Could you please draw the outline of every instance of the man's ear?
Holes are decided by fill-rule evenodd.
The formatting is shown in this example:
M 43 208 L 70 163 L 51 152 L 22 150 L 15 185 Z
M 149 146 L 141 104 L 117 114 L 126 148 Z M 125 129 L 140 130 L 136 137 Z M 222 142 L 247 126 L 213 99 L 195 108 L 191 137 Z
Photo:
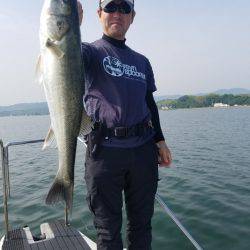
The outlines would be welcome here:
M 132 13 L 132 17 L 131 24 L 133 23 L 136 13 L 133 9 Z
M 99 18 L 101 18 L 101 12 L 102 12 L 100 8 L 98 10 L 97 8 L 97 13 Z

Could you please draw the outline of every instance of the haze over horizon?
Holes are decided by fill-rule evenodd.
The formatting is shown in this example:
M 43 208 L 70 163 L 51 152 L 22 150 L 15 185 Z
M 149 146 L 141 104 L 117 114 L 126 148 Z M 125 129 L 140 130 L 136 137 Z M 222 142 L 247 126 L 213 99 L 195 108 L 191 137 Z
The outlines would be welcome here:
M 146 3 L 142 0 L 135 0 L 136 18 L 127 35 L 127 45 L 148 57 L 153 67 L 158 90 L 155 95 L 172 95 L 205 93 L 215 91 L 219 89 L 238 88 L 250 89 L 250 35 L 249 31 L 250 23 L 250 2 L 246 0 L 231 1 L 233 0 L 206 1 L 191 0 L 187 1 L 161 0 L 156 4 L 152 1 Z M 13 0 L 9 2 L 0 1 L 0 30 L 1 34 L 0 45 L 0 106 L 4 106 L 19 103 L 40 102 L 45 100 L 43 88 L 35 81 L 35 67 L 39 52 L 39 21 L 43 0 L 29 1 L 21 1 Z M 91 42 L 101 37 L 102 31 L 96 13 L 98 1 L 88 0 L 82 1 L 85 15 L 84 22 L 81 28 L 83 41 Z

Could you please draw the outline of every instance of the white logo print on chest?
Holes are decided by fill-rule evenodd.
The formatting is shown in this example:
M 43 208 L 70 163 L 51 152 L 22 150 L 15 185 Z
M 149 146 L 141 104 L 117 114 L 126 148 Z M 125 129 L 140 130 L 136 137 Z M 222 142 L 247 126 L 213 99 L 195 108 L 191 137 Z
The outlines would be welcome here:
M 124 64 L 118 59 L 114 57 L 108 56 L 104 58 L 103 63 L 104 70 L 109 74 L 116 77 L 121 77 L 123 76 L 136 79 L 145 80 L 146 78 L 145 74 L 138 72 L 136 66 L 132 66 Z

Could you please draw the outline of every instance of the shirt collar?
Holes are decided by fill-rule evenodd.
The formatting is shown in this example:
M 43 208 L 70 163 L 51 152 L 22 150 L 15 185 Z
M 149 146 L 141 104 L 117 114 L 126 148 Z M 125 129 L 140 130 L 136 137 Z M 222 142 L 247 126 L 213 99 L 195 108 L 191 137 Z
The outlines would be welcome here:
M 125 45 L 126 39 L 122 40 L 115 39 L 104 34 L 103 33 L 102 39 L 103 39 L 108 42 L 115 46 L 115 47 L 122 48 L 126 48 L 126 43 Z

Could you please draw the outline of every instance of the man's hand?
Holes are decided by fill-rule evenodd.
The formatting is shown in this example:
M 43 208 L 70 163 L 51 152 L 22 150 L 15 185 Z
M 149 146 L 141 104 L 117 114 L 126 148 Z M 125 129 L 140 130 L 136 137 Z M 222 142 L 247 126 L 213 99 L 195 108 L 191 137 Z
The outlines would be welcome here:
M 79 25 L 83 24 L 82 23 L 83 17 L 83 10 L 82 5 L 79 0 L 78 2 L 77 0 L 78 9 L 79 21 Z
M 159 154 L 158 158 L 160 167 L 169 167 L 170 163 L 171 165 L 172 159 L 171 153 L 165 141 L 160 141 L 156 143 L 159 151 L 158 150 Z

